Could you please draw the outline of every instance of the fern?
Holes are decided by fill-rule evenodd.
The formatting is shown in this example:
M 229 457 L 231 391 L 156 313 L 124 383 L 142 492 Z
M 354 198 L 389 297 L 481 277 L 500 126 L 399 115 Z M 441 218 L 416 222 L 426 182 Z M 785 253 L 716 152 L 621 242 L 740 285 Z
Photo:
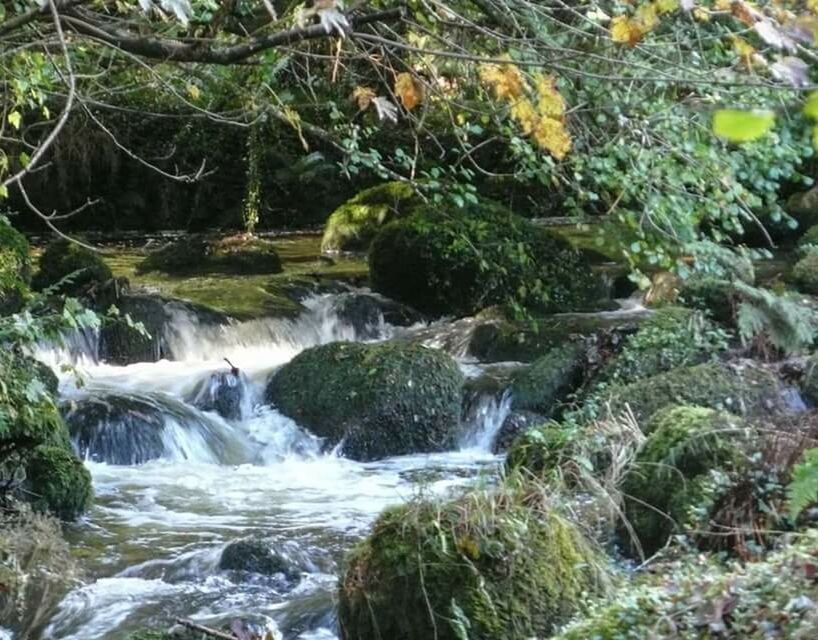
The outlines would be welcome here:
M 804 509 L 813 503 L 818 502 L 818 448 L 812 448 L 805 452 L 803 462 L 794 467 L 791 481 L 787 488 L 790 516 L 795 520 Z
M 788 354 L 802 352 L 812 344 L 818 325 L 818 313 L 792 296 L 775 294 L 770 290 L 754 287 L 736 280 L 732 285 L 742 300 L 738 307 L 736 320 L 740 337 L 743 343 L 747 344 L 759 337 L 763 337 L 774 347 Z

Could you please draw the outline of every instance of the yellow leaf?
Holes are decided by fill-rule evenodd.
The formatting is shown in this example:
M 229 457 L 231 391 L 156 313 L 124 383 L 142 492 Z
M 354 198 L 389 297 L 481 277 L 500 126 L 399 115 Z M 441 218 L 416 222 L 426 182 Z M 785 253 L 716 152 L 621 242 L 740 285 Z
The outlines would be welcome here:
M 753 57 L 756 52 L 755 48 L 746 40 L 738 36 L 732 36 L 732 42 L 733 48 L 736 54 L 740 57 L 743 64 L 748 68 L 752 68 L 753 64 Z
M 807 8 L 811 11 L 816 14 L 818 14 L 818 0 L 807 0 Z
M 356 102 L 360 110 L 366 110 L 376 96 L 376 92 L 369 87 L 357 86 L 353 91 L 352 100 Z
M 653 29 L 659 23 L 657 12 L 657 8 L 652 4 L 644 4 L 638 8 L 634 15 L 634 19 L 643 33 L 645 33 Z
M 22 117 L 19 111 L 16 110 L 9 113 L 7 117 L 8 122 L 16 129 L 19 129 L 22 121 Z
M 187 85 L 186 89 L 188 94 L 192 100 L 197 101 L 201 96 L 201 91 L 196 85 L 191 83 Z
M 663 15 L 675 11 L 679 6 L 679 0 L 655 0 L 654 6 L 658 15 Z
M 803 109 L 803 113 L 809 118 L 818 121 L 818 91 L 812 91 L 805 102 Z
M 549 152 L 552 156 L 558 160 L 563 159 L 571 149 L 571 138 L 564 125 L 561 121 L 549 118 L 543 118 L 539 123 L 537 129 L 533 132 L 533 136 L 538 145 Z
M 817 151 L 818 149 L 818 125 L 813 126 L 812 135 L 812 142 L 813 146 Z
M 637 23 L 633 21 L 627 16 L 618 16 L 612 19 L 610 29 L 612 41 L 628 44 L 630 46 L 635 46 L 641 39 L 644 34 Z
M 404 107 L 410 111 L 423 101 L 423 90 L 422 86 L 418 84 L 410 73 L 401 73 L 396 77 L 394 90 L 395 94 L 401 101 Z
M 555 79 L 551 76 L 546 76 L 539 74 L 535 79 L 538 96 L 537 110 L 541 116 L 556 118 L 562 117 L 565 112 L 565 103 L 563 98 L 558 92 L 555 87 Z
M 511 117 L 519 124 L 525 135 L 531 135 L 539 123 L 540 118 L 534 106 L 529 99 L 524 98 L 515 102 L 512 106 L 510 112 Z
M 714 8 L 719 11 L 730 11 L 734 0 L 716 0 L 715 5 L 714 3 Z
M 711 17 L 710 11 L 707 8 L 698 7 L 693 10 L 693 15 L 696 20 L 703 23 L 706 23 L 710 21 Z
M 482 81 L 493 88 L 497 99 L 511 100 L 516 99 L 522 96 L 526 87 L 525 79 L 517 66 L 512 64 L 507 64 L 499 65 L 493 64 L 483 65 L 480 69 L 480 76 Z

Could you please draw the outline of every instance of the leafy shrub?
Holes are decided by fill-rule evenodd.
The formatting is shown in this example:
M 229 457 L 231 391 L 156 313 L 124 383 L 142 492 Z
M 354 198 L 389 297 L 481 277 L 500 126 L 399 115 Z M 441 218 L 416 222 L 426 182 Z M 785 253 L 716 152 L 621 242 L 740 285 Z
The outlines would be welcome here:
M 818 501 L 818 448 L 814 448 L 804 452 L 803 461 L 794 468 L 791 481 L 788 487 L 789 509 L 792 518 L 797 518 L 804 509 Z
M 795 264 L 792 271 L 792 279 L 800 291 L 814 295 L 818 294 L 818 252 L 810 251 Z

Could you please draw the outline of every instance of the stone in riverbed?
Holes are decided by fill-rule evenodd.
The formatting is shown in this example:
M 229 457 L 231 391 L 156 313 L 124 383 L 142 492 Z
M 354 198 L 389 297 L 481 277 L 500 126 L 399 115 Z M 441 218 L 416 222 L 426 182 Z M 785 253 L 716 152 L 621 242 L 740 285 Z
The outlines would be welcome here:
M 243 413 L 242 409 L 247 395 L 247 383 L 243 375 L 237 370 L 215 372 L 206 379 L 201 381 L 194 390 L 192 394 L 192 404 L 203 411 L 212 411 L 229 420 L 240 420 Z
M 268 576 L 283 575 L 290 583 L 299 580 L 301 571 L 292 561 L 283 555 L 276 552 L 268 542 L 258 537 L 250 537 L 231 542 L 225 547 L 220 558 L 219 565 L 219 570 L 245 572 Z
M 342 454 L 355 460 L 373 460 L 395 455 L 448 450 L 455 446 L 460 432 L 461 393 L 463 377 L 455 362 L 447 354 L 417 345 L 401 343 L 369 344 L 339 342 L 307 349 L 279 370 L 268 383 L 265 398 L 283 413 L 325 440 L 330 447 L 342 442 Z

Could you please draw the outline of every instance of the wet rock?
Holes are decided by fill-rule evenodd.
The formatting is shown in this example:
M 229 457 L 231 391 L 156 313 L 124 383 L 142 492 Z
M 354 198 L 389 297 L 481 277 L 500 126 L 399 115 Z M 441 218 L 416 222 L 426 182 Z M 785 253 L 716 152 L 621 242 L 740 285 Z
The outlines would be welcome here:
M 580 342 L 564 344 L 551 350 L 545 355 L 538 359 L 528 368 L 516 374 L 511 385 L 512 405 L 513 409 L 533 411 L 548 416 L 553 415 L 558 405 L 581 383 L 586 366 L 586 346 Z
M 335 302 L 334 308 L 340 319 L 354 327 L 358 336 L 363 339 L 375 339 L 381 336 L 383 322 L 396 326 L 407 326 L 419 321 L 422 317 L 418 313 L 406 306 L 376 294 L 356 293 L 349 293 L 338 296 Z
M 241 418 L 243 413 L 243 407 L 247 394 L 247 383 L 245 377 L 236 369 L 236 370 L 215 372 L 198 384 L 192 395 L 191 403 L 203 411 L 209 411 L 216 412 L 224 418 L 230 420 L 237 420 Z
M 357 460 L 373 460 L 395 455 L 446 450 L 455 447 L 459 434 L 463 377 L 455 362 L 447 354 L 417 345 L 400 343 L 368 344 L 339 342 L 307 349 L 279 370 L 268 383 L 265 398 L 283 413 L 325 440 L 328 447 L 343 442 L 342 454 Z
M 291 560 L 284 555 L 277 553 L 267 541 L 257 537 L 252 537 L 235 541 L 228 544 L 222 553 L 219 563 L 219 569 L 226 571 L 238 571 L 268 576 L 283 575 L 285 579 L 292 582 L 300 579 L 301 569 L 293 564 Z
M 510 412 L 504 421 L 492 444 L 492 453 L 499 454 L 508 451 L 514 441 L 520 436 L 537 426 L 541 425 L 546 422 L 546 418 L 540 414 L 531 411 L 521 410 Z
M 226 325 L 231 321 L 228 317 L 207 307 L 180 300 L 147 294 L 123 294 L 115 302 L 121 319 L 107 321 L 100 334 L 100 343 L 99 354 L 102 361 L 117 365 L 125 365 L 141 362 L 156 362 L 162 359 L 175 360 L 171 338 L 183 323 L 196 327 L 210 327 Z M 144 332 L 132 327 L 133 323 L 142 323 Z M 130 317 L 131 324 L 124 319 L 126 315 Z

